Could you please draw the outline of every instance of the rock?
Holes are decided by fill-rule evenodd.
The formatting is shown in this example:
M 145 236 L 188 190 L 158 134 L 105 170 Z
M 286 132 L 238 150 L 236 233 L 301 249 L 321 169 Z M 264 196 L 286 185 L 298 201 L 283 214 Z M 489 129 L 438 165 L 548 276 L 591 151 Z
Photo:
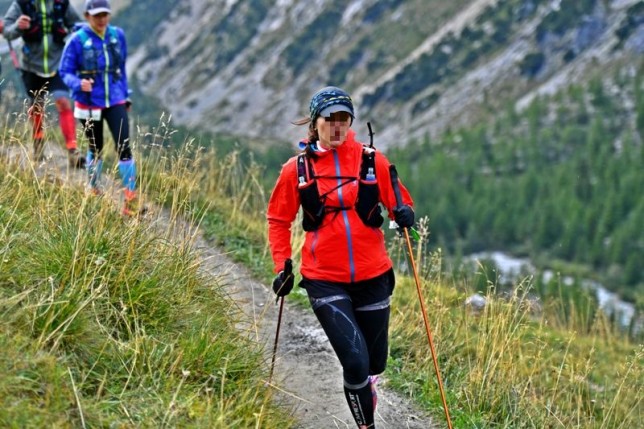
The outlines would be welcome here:
M 470 308 L 473 312 L 478 314 L 483 311 L 487 303 L 487 299 L 481 295 L 477 293 L 467 298 L 465 302 L 466 307 Z

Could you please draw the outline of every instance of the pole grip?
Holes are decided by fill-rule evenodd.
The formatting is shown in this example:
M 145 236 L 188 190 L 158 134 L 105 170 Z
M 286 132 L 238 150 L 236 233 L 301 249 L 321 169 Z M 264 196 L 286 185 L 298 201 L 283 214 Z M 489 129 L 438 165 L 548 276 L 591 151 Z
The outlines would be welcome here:
M 396 208 L 400 208 L 403 204 L 398 177 L 398 173 L 394 164 L 391 164 L 389 168 L 390 175 L 392 186 L 394 193 L 396 201 Z
M 286 282 L 293 274 L 293 266 L 292 261 L 290 258 L 285 260 L 283 272 L 284 274 L 284 282 Z M 278 296 L 276 298 L 276 303 L 278 302 L 280 297 Z M 284 297 L 281 297 L 282 299 L 282 303 Z
M 372 148 L 373 148 L 373 138 L 374 134 L 372 129 L 371 124 L 370 122 L 367 122 L 368 132 L 369 130 L 370 143 L 369 147 Z

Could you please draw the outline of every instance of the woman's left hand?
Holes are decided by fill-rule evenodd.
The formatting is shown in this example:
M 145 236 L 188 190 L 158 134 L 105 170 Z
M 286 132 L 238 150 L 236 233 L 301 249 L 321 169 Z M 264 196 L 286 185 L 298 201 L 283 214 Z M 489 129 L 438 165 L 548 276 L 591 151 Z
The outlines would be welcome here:
M 394 218 L 399 227 L 406 228 L 411 228 L 414 224 L 414 212 L 412 208 L 408 205 L 404 205 L 399 207 L 398 207 L 393 210 Z

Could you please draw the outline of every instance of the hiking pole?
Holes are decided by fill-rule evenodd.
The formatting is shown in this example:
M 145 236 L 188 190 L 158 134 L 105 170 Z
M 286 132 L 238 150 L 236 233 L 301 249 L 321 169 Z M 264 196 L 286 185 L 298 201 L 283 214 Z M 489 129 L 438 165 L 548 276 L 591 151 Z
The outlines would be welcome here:
M 10 56 L 13 66 L 15 70 L 18 74 L 19 81 L 22 82 L 22 87 L 25 92 L 29 97 L 29 92 L 24 82 L 22 73 L 19 61 L 16 52 L 13 48 L 12 43 L 10 39 L 6 39 L 8 45 Z
M 448 409 L 447 404 L 437 360 L 436 353 L 431 333 L 427 313 L 425 307 L 418 275 L 416 265 L 414 260 L 410 237 L 407 226 L 399 228 L 404 234 L 406 241 L 408 254 L 413 272 L 420 304 L 425 327 L 436 374 L 445 415 L 449 429 L 453 429 Z M 389 168 L 392 185 L 395 195 L 397 208 L 403 205 L 397 171 L 393 163 Z
M 20 70 L 20 67 L 16 52 L 13 48 L 11 41 L 12 40 L 7 39 L 9 50 L 10 55 L 13 65 L 16 70 Z
M 279 335 L 281 324 L 284 302 L 284 296 L 277 297 L 276 304 L 278 299 L 280 301 L 278 317 L 276 331 L 271 362 L 271 366 L 269 374 L 268 383 L 270 386 L 274 369 L 278 343 Z M 284 266 L 284 281 L 282 282 L 282 286 L 292 275 L 292 263 L 291 259 L 286 259 Z
M 374 133 L 372 129 L 371 124 L 370 122 L 367 122 L 368 132 L 370 139 L 370 143 L 369 148 L 373 148 L 373 139 Z
M 269 386 L 271 384 L 274 368 L 276 357 L 278 342 L 280 329 L 283 310 L 284 301 L 284 297 L 279 297 L 280 302 L 279 309 L 277 326 L 272 355 L 271 364 L 268 381 Z

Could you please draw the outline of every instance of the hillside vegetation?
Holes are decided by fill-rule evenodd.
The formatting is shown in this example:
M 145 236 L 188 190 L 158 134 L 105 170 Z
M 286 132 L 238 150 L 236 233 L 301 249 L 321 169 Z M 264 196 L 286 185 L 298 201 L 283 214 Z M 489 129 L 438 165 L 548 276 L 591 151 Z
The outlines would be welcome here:
M 602 313 L 587 292 L 560 284 L 544 295 L 541 306 L 535 304 L 532 295 L 537 292 L 528 278 L 516 285 L 508 299 L 499 299 L 495 293 L 496 279 L 481 272 L 483 289 L 490 304 L 480 313 L 472 312 L 462 304 L 466 296 L 479 287 L 462 278 L 445 276 L 440 253 L 424 253 L 422 240 L 415 250 L 429 313 L 430 324 L 438 341 L 438 352 L 451 410 L 458 427 L 577 427 L 581 428 L 628 427 L 641 418 L 642 366 L 644 362 L 641 347 L 628 341 L 613 322 Z M 260 181 L 265 174 L 265 168 L 255 163 L 243 163 L 239 154 L 234 152 L 224 157 L 211 154 L 204 158 L 205 171 L 196 200 L 208 200 L 210 209 L 205 213 L 202 225 L 218 243 L 230 250 L 232 256 L 252 269 L 261 278 L 270 281 L 271 264 L 265 239 L 264 211 L 267 196 Z M 390 368 L 387 374 L 393 384 L 441 419 L 440 402 L 415 290 L 411 279 L 399 272 L 399 283 L 394 295 Z M 399 240 L 394 238 L 389 245 L 397 266 L 403 267 L 406 256 Z M 428 240 L 427 222 L 420 220 L 421 239 Z M 295 243 L 300 243 L 302 231 L 296 227 Z
M 642 186 L 640 170 L 642 135 L 642 48 L 643 2 L 590 0 L 553 2 L 536 0 L 462 1 L 451 2 L 406 0 L 350 2 L 321 2 L 306 7 L 266 0 L 247 2 L 155 2 L 152 8 L 147 1 L 121 2 L 112 22 L 125 28 L 132 53 L 130 64 L 136 113 L 145 128 L 165 109 L 173 113 L 173 122 L 220 131 L 236 136 L 250 133 L 262 140 L 252 148 L 255 157 L 269 168 L 264 185 L 269 189 L 274 172 L 290 152 L 301 131 L 287 123 L 304 112 L 310 93 L 323 83 L 335 83 L 355 92 L 358 111 L 357 132 L 366 134 L 365 120 L 373 119 L 377 148 L 390 150 L 411 187 L 421 214 L 429 215 L 434 246 L 440 245 L 451 258 L 488 248 L 530 256 L 541 269 L 567 264 L 564 274 L 596 279 L 634 303 L 642 293 L 644 273 L 639 263 L 643 253 L 644 239 L 636 230 L 643 210 L 634 197 Z M 15 73 L 8 70 L 4 76 L 20 89 Z M 539 100 L 540 92 L 559 95 Z
M 49 421 L 61 426 L 167 426 L 293 428 L 293 424 L 271 401 L 272 393 L 264 387 L 267 364 L 259 347 L 234 330 L 239 316 L 218 288 L 199 271 L 199 257 L 189 236 L 177 241 L 178 223 L 156 229 L 153 223 L 123 220 L 109 199 L 98 200 L 83 195 L 81 188 L 19 168 L 1 159 L 0 215 L 2 219 L 0 287 L 0 362 L 4 376 L 0 380 L 0 424 L 11 427 L 39 427 Z M 641 419 L 643 350 L 625 339 L 596 308 L 580 306 L 570 299 L 567 314 L 584 314 L 584 318 L 568 317 L 557 300 L 547 301 L 543 309 L 535 312 L 527 296 L 531 284 L 522 282 L 508 299 L 495 298 L 493 278 L 489 280 L 488 304 L 481 313 L 472 313 L 461 304 L 469 287 L 460 280 L 442 276 L 441 254 L 423 254 L 420 242 L 417 257 L 449 403 L 456 427 L 503 428 L 530 427 L 631 428 Z M 235 151 L 224 157 L 185 143 L 180 151 L 154 146 L 140 154 L 142 187 L 149 200 L 166 206 L 172 220 L 180 214 L 200 222 L 204 231 L 265 280 L 271 279 L 263 216 L 267 196 L 259 182 L 264 170 L 260 165 L 242 163 Z M 441 420 L 442 413 L 412 280 L 400 273 L 393 304 L 391 356 L 387 376 L 391 384 Z M 406 257 L 395 238 L 390 249 L 398 267 Z M 16 147 L 15 132 L 6 133 L 2 147 Z M 420 229 L 424 241 L 428 231 Z
M 295 150 L 293 143 L 302 131 L 287 123 L 305 112 L 310 92 L 327 83 L 341 84 L 357 96 L 357 131 L 364 133 L 369 118 L 375 124 L 377 149 L 386 150 L 415 199 L 421 237 L 414 250 L 453 420 L 457 428 L 636 428 L 644 421 L 644 332 L 633 323 L 626 332 L 597 306 L 597 298 L 579 285 L 580 279 L 596 279 L 636 303 L 636 322 L 644 310 L 642 165 L 644 126 L 642 39 L 644 1 L 515 0 L 479 1 L 366 0 L 305 2 L 249 1 L 142 1 L 125 3 L 113 22 L 126 28 L 131 47 L 137 136 L 133 137 L 145 198 L 168 211 L 169 225 L 122 219 L 110 199 L 88 199 L 81 188 L 32 164 L 16 164 L 0 157 L 0 427 L 33 427 L 298 427 L 265 384 L 267 365 L 260 346 L 234 328 L 245 322 L 223 291 L 220 279 L 204 276 L 191 236 L 177 239 L 184 221 L 199 225 L 204 234 L 268 285 L 272 276 L 266 237 L 265 212 L 268 191 L 280 166 Z M 442 409 L 414 285 L 402 240 L 389 233 L 388 243 L 397 271 L 391 327 L 392 338 L 387 381 L 442 423 Z M 483 264 L 472 272 L 453 268 L 453 261 L 472 252 L 494 249 L 511 251 L 557 273 L 547 284 L 537 274 L 504 284 Z M 21 95 L 13 94 L 20 85 L 4 57 L 5 77 L 11 77 L 11 104 L 3 97 L 1 153 L 29 150 Z M 463 304 L 475 292 L 483 296 L 486 306 L 475 308 Z M 154 123 L 164 105 L 184 127 L 178 132 L 166 114 Z M 287 298 L 294 304 L 308 305 L 297 289 Z M 572 275 L 578 283 L 568 287 L 562 277 Z M 303 232 L 296 226 L 294 243 L 301 243 Z M 202 127 L 219 134 L 201 135 Z
M 496 115 L 495 120 L 472 127 L 452 130 L 439 140 L 430 139 L 412 144 L 402 149 L 392 148 L 388 154 L 398 162 L 399 171 L 414 195 L 419 212 L 429 214 L 434 245 L 462 255 L 489 249 L 513 249 L 516 254 L 528 255 L 541 264 L 541 268 L 551 267 L 555 260 L 574 261 L 585 266 L 585 271 L 575 273 L 598 279 L 634 301 L 644 298 L 644 237 L 640 226 L 644 224 L 644 200 L 640 197 L 644 187 L 642 137 L 644 133 L 644 62 L 637 68 L 619 68 L 611 78 L 595 76 L 587 85 L 574 85 L 554 96 L 535 99 L 525 111 L 518 113 L 511 107 Z
M 419 265 L 430 325 L 436 338 L 440 366 L 455 427 L 498 428 L 541 428 L 545 427 L 580 428 L 628 428 L 641 419 L 644 352 L 638 342 L 631 343 L 611 320 L 602 313 L 586 292 L 559 284 L 537 306 L 532 295 L 536 292 L 529 278 L 520 281 L 505 299 L 496 294 L 496 279 L 480 272 L 488 305 L 478 312 L 462 304 L 476 286 L 461 277 L 446 276 L 442 267 L 442 254 L 422 251 L 429 234 L 426 220 L 420 220 L 421 241 L 415 244 L 415 257 Z M 222 164 L 206 161 L 208 173 L 201 182 L 198 198 L 211 202 L 202 222 L 204 229 L 238 261 L 247 265 L 268 283 L 272 266 L 266 244 L 264 212 L 267 197 L 259 181 L 265 171 L 262 165 L 241 163 L 237 153 L 221 158 Z M 434 371 L 413 280 L 402 272 L 398 272 L 398 282 L 393 301 L 391 354 L 386 379 L 439 419 L 443 419 Z M 403 242 L 393 237 L 388 245 L 397 267 L 407 267 Z M 297 287 L 288 299 L 308 305 Z M 302 230 L 296 224 L 294 243 L 296 250 L 302 241 Z
M 295 3 L 255 0 L 251 2 L 159 2 L 144 23 L 139 19 L 150 6 L 144 1 L 131 3 L 115 16 L 114 22 L 125 27 L 133 43 L 132 80 L 140 97 L 155 97 L 172 115 L 176 123 L 261 142 L 253 148 L 254 157 L 267 167 L 266 187 L 302 132 L 288 122 L 304 114 L 311 92 L 327 83 L 343 86 L 355 95 L 358 114 L 354 129 L 366 140 L 366 120 L 375 124 L 377 146 L 397 162 L 413 191 L 420 214 L 429 215 L 434 249 L 439 245 L 451 259 L 481 250 L 502 250 L 529 257 L 542 269 L 554 268 L 565 275 L 596 280 L 635 303 L 643 290 L 644 272 L 640 265 L 644 244 L 642 234 L 637 231 L 642 209 L 635 196 L 642 187 L 640 168 L 642 136 L 642 68 L 644 3 L 640 1 L 571 0 L 383 1 L 318 2 L 304 7 Z M 137 106 L 140 111 L 157 104 L 146 101 Z M 201 31 L 192 31 L 196 21 Z
M 633 64 L 644 50 L 642 1 L 632 0 L 461 0 L 448 2 L 435 0 L 328 0 L 306 4 L 271 0 L 154 2 L 143 0 L 126 5 L 114 18 L 115 23 L 124 27 L 132 42 L 131 77 L 147 95 L 157 97 L 173 115 L 177 123 L 221 133 L 279 141 L 297 139 L 297 132 L 289 128 L 287 123 L 305 113 L 310 95 L 322 85 L 333 84 L 346 88 L 356 99 L 360 124 L 372 119 L 378 126 L 382 146 L 398 146 L 428 134 L 435 138 L 452 125 L 470 125 L 485 118 L 480 110 L 489 107 L 498 109 L 523 97 L 546 92 L 583 80 L 587 71 L 621 60 Z
M 264 386 L 267 373 L 262 348 L 235 328 L 245 322 L 217 279 L 200 271 L 201 260 L 190 235 L 185 234 L 186 225 L 169 220 L 162 225 L 123 219 L 111 199 L 84 196 L 83 187 L 67 183 L 46 166 L 25 170 L 2 155 L 0 165 L 0 426 L 19 428 L 62 427 L 208 427 L 212 428 L 249 427 L 284 428 L 291 424 L 286 412 L 271 402 L 272 392 Z M 157 159 L 157 196 L 172 195 L 168 209 L 176 221 L 176 210 L 186 204 L 184 188 L 194 187 L 193 178 L 176 165 L 164 175 Z M 11 142 L 11 132 L 4 134 L 1 151 L 21 149 Z

